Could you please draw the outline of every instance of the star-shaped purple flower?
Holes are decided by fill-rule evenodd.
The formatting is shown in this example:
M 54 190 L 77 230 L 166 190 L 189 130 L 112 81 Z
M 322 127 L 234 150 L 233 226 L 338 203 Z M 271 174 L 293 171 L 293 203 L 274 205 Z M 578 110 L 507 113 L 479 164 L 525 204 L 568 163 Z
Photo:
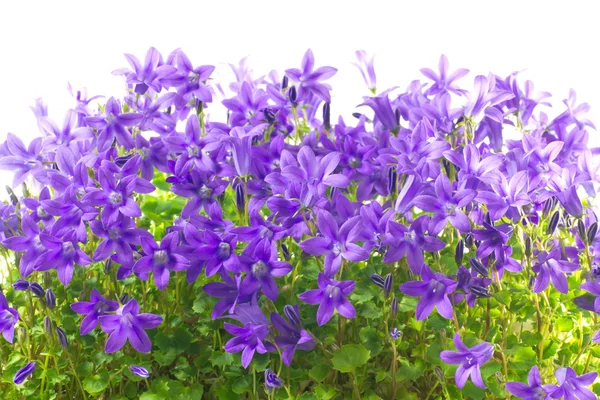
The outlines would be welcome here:
M 455 374 L 455 382 L 458 388 L 462 389 L 470 376 L 474 384 L 484 390 L 486 387 L 481 376 L 480 367 L 492 358 L 494 351 L 493 345 L 487 342 L 483 342 L 471 348 L 467 348 L 461 339 L 459 334 L 455 333 L 453 340 L 457 351 L 442 351 L 439 356 L 443 361 L 449 364 L 458 364 L 459 366 Z
M 328 278 L 324 273 L 319 273 L 318 280 L 318 289 L 308 290 L 297 297 L 302 301 L 309 304 L 320 304 L 317 313 L 317 322 L 319 326 L 326 324 L 331 318 L 335 310 L 341 315 L 347 318 L 356 318 L 356 313 L 355 308 L 346 298 L 354 289 L 356 282 L 351 280 L 343 281 L 339 281 Z
M 70 305 L 71 309 L 78 314 L 86 315 L 81 324 L 80 331 L 80 335 L 85 335 L 91 332 L 98 326 L 100 317 L 116 310 L 120 307 L 117 301 L 109 300 L 101 295 L 95 287 L 90 294 L 90 302 L 77 302 Z
M 436 307 L 440 315 L 448 319 L 453 319 L 453 308 L 448 295 L 456 289 L 458 283 L 440 273 L 433 273 L 427 265 L 423 265 L 421 269 L 421 275 L 422 281 L 413 281 L 404 283 L 400 286 L 400 290 L 407 295 L 412 296 L 423 296 L 417 304 L 416 311 L 416 317 L 418 321 L 427 318 L 435 307 Z

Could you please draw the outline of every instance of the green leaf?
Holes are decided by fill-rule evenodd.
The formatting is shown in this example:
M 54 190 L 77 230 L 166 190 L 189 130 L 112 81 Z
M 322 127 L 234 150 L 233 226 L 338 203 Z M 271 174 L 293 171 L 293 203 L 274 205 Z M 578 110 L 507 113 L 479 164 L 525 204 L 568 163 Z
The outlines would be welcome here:
M 238 394 L 242 394 L 249 391 L 250 387 L 250 384 L 245 376 L 243 376 L 238 378 L 233 382 L 232 386 L 232 390 L 233 392 Z
M 216 351 L 211 354 L 210 360 L 213 366 L 217 366 L 223 368 L 224 366 L 228 366 L 232 364 L 233 360 L 233 355 L 230 353 L 218 351 Z
M 173 350 L 177 355 L 182 353 L 188 348 L 190 344 L 192 339 L 192 335 L 185 326 L 179 326 L 175 331 L 167 335 L 162 332 L 160 332 L 156 335 L 155 342 L 158 348 L 165 353 Z
M 328 376 L 331 371 L 331 368 L 329 364 L 325 363 L 320 363 L 322 364 L 317 364 L 312 367 L 309 371 L 309 376 L 317 382 L 321 382 Z
M 349 373 L 355 371 L 355 369 L 367 363 L 370 357 L 370 351 L 366 349 L 363 345 L 357 344 L 343 345 L 338 352 L 336 352 L 332 358 L 334 368 L 344 373 Z
M 382 313 L 381 309 L 377 308 L 374 303 L 370 302 L 364 304 L 359 307 L 359 311 L 358 314 L 368 319 L 376 319 L 381 318 L 383 314 Z
M 359 334 L 361 341 L 364 345 L 371 353 L 372 357 L 376 356 L 381 353 L 382 347 L 383 347 L 381 343 L 382 339 L 379 334 L 377 330 L 371 327 L 366 327 L 361 330 Z
M 416 308 L 417 303 L 418 299 L 414 297 L 408 296 L 404 296 L 399 303 L 398 310 L 399 312 L 403 312 L 414 311 Z
M 83 386 L 86 391 L 92 395 L 96 395 L 101 393 L 105 391 L 108 386 L 110 377 L 106 370 L 101 370 L 95 374 L 87 377 L 83 380 Z
M 556 320 L 555 325 L 560 332 L 569 332 L 573 329 L 574 325 L 573 320 L 569 318 L 565 317 L 561 317 Z
M 530 347 L 521 347 L 516 353 L 513 359 L 511 364 L 518 370 L 529 370 L 532 366 L 536 364 L 537 360 L 537 355 L 535 351 Z

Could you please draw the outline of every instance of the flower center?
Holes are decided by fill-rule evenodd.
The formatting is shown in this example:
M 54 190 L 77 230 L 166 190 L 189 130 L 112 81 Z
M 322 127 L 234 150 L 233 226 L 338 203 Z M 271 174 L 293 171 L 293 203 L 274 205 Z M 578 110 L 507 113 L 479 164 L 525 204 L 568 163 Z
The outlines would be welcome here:
M 206 186 L 207 185 L 202 185 L 198 190 L 197 192 L 199 197 L 204 199 L 208 199 L 210 198 L 212 193 L 212 189 Z
M 217 257 L 221 260 L 227 259 L 230 257 L 231 251 L 231 247 L 229 243 L 223 242 L 218 245 L 217 252 Z
M 328 285 L 325 291 L 325 294 L 330 298 L 334 298 L 339 297 L 340 293 L 340 291 L 339 287 L 330 285 Z
M 121 204 L 123 200 L 123 198 L 121 194 L 116 192 L 112 192 L 109 196 L 109 201 L 112 205 L 116 206 Z
M 537 172 L 541 173 L 548 172 L 550 169 L 548 165 L 548 164 L 541 162 L 537 164 L 536 167 Z
M 355 157 L 350 157 L 349 161 L 349 165 L 353 168 L 358 168 L 360 167 L 362 163 L 360 162 L 362 161 Z
M 72 243 L 70 242 L 66 242 L 62 244 L 62 250 L 64 255 L 69 256 L 73 254 L 74 252 L 74 247 Z
M 199 155 L 200 151 L 200 150 L 197 146 L 192 144 L 193 145 L 188 146 L 187 148 L 188 156 L 191 157 L 196 157 Z
M 168 255 L 166 251 L 164 250 L 158 250 L 154 252 L 154 261 L 159 264 L 163 264 L 166 262 Z
M 255 277 L 260 279 L 261 278 L 266 275 L 267 271 L 268 273 L 268 268 L 266 264 L 262 261 L 258 261 L 252 265 L 252 272 Z
M 332 251 L 336 257 L 341 254 L 344 250 L 344 246 L 339 242 L 335 242 L 333 245 Z
M 118 240 L 120 237 L 120 231 L 117 229 L 111 229 L 108 231 L 109 237 L 113 240 Z
M 455 215 L 456 211 L 456 206 L 453 204 L 448 204 L 450 203 L 446 204 L 444 208 L 447 215 Z
M 39 217 L 42 218 L 46 217 L 48 215 L 46 211 L 41 207 L 43 206 L 38 206 L 36 209 L 36 211 Z

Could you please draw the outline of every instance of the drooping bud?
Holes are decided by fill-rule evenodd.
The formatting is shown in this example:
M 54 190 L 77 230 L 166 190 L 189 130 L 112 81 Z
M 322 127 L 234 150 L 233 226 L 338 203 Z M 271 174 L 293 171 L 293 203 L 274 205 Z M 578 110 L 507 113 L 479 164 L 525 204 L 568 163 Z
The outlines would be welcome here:
M 469 232 L 465 234 L 465 246 L 468 248 L 472 248 L 474 243 L 474 237 L 472 233 L 470 232 Z
M 264 375 L 265 383 L 265 389 L 268 391 L 272 390 L 276 388 L 281 388 L 283 385 L 283 381 L 279 378 L 275 372 L 274 372 L 269 368 L 268 367 L 265 371 Z
M 111 258 L 108 258 L 104 263 L 104 270 L 105 274 L 110 274 L 111 270 L 112 270 L 113 262 Z
M 48 316 L 45 316 L 43 322 L 44 320 L 44 328 L 47 335 L 50 336 L 52 335 L 53 328 L 53 324 L 51 320 Z
M 45 297 L 46 302 L 47 306 L 51 309 L 54 309 L 56 306 L 56 296 L 54 292 L 53 292 L 51 288 L 50 288 L 46 290 Z
M 560 211 L 558 210 L 554 212 L 549 221 L 546 233 L 549 235 L 553 235 L 558 225 L 560 218 Z
M 533 245 L 532 240 L 530 236 L 527 236 L 525 240 L 525 253 L 526 257 L 530 258 L 531 257 L 533 253 L 532 254 Z
M 398 311 L 399 305 L 398 301 L 396 297 L 394 297 L 391 302 L 390 311 L 390 312 L 392 319 L 396 318 Z
M 294 107 L 297 103 L 296 104 L 297 96 L 297 91 L 295 86 L 293 86 L 289 88 L 287 92 L 288 96 L 289 99 L 293 106 L 294 104 Z
M 132 373 L 139 376 L 143 378 L 148 378 L 150 375 L 148 370 L 141 366 L 133 365 L 129 367 L 129 368 Z
M 24 382 L 27 377 L 31 375 L 32 375 L 36 368 L 36 362 L 30 362 L 27 364 L 22 368 L 18 370 L 14 377 L 13 382 L 18 385 Z
M 393 276 L 391 273 L 387 275 L 384 282 L 384 294 L 386 298 L 388 298 L 391 292 L 393 284 Z
M 39 297 L 43 297 L 45 294 L 45 292 L 41 285 L 36 282 L 32 282 L 29 286 L 29 290 L 36 296 Z
M 469 261 L 471 268 L 475 271 L 481 275 L 486 277 L 490 274 L 488 270 L 478 259 L 474 258 L 470 258 Z
M 328 132 L 331 128 L 331 118 L 330 120 L 331 114 L 330 107 L 330 103 L 324 103 L 323 108 L 323 126 Z
M 387 186 L 389 195 L 393 195 L 396 192 L 397 188 L 397 181 L 398 179 L 396 167 L 391 167 L 388 169 L 387 178 Z
M 298 307 L 297 305 L 295 306 L 287 305 L 285 306 L 284 307 L 284 313 L 288 319 L 290 323 L 296 327 L 300 327 L 301 325 L 301 319 L 298 311 Z
M 30 285 L 30 284 L 28 281 L 24 280 L 18 280 L 12 285 L 14 290 L 19 291 L 25 291 L 29 289 Z
M 372 274 L 370 277 L 371 280 L 374 284 L 383 289 L 385 284 L 383 277 L 382 277 L 378 274 Z
M 464 255 L 464 243 L 462 239 L 459 239 L 459 240 L 456 246 L 455 253 L 455 261 L 456 263 L 459 268 L 462 264 Z
M 472 293 L 477 297 L 490 297 L 490 294 L 488 288 L 478 285 L 470 285 L 469 289 L 470 289 L 471 294 Z
M 582 241 L 586 242 L 587 240 L 587 234 L 584 222 L 580 219 L 579 221 L 578 219 L 576 226 L 577 232 Z
M 120 303 L 124 305 L 128 303 L 131 299 L 131 297 L 126 291 L 119 299 Z
M 66 333 L 62 328 L 58 327 L 57 326 L 56 331 L 57 335 L 59 339 L 59 341 L 61 345 L 64 349 L 67 349 L 69 345 L 68 343 L 68 339 Z
M 236 206 L 239 213 L 243 213 L 245 209 L 245 196 L 244 185 L 245 184 L 241 183 L 235 187 L 236 201 Z
M 592 244 L 594 241 L 595 240 L 598 228 L 598 226 L 597 222 L 593 222 L 588 229 L 587 234 L 587 239 L 589 244 Z
M 288 261 L 290 260 L 291 256 L 289 249 L 286 245 L 282 243 L 281 246 L 282 252 L 285 260 Z

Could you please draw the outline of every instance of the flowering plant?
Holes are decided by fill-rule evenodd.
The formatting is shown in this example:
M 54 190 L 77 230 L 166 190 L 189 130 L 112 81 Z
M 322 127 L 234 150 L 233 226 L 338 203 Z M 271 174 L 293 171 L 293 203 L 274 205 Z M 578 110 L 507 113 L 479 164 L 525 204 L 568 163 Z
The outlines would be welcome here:
M 244 60 L 233 70 L 237 80 L 228 87 L 234 94 L 221 101 L 228 113 L 220 122 L 209 117 L 212 104 L 226 92 L 211 78 L 214 66 L 195 66 L 180 48 L 164 57 L 152 47 L 142 61 L 127 53 L 129 67 L 113 72 L 125 78 L 127 90 L 122 98 L 89 97 L 79 91 L 61 129 L 49 116 L 41 100 L 33 108 L 42 135 L 27 146 L 13 133 L 0 146 L 0 169 L 15 172 L 7 201 L 0 204 L 0 252 L 4 265 L 0 298 L 0 366 L 2 398 L 225 399 L 249 398 L 310 399 L 383 399 L 596 398 L 600 334 L 597 318 L 600 308 L 600 238 L 594 203 L 600 184 L 598 149 L 588 149 L 588 131 L 596 127 L 584 117 L 589 105 L 578 103 L 573 90 L 564 102 L 566 109 L 552 119 L 545 112 L 550 95 L 518 80 L 519 74 L 475 76 L 473 91 L 458 86 L 469 70 L 450 71 L 445 55 L 440 58 L 439 72 L 422 68 L 425 81 L 414 80 L 403 93 L 377 90 L 373 56 L 357 51 L 359 69 L 369 89 L 352 121 L 330 118 L 335 101 L 328 81 L 338 70 L 317 64 L 309 49 L 300 66 L 254 80 Z

